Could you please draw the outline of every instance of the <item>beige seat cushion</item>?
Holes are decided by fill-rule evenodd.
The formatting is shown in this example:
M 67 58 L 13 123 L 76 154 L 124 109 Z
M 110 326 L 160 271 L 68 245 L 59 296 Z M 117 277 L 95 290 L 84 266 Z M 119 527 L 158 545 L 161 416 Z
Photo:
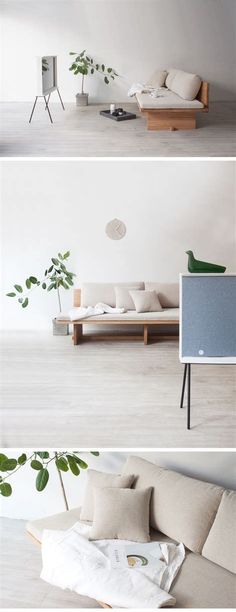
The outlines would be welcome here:
M 41 544 L 43 532 L 44 528 L 45 529 L 66 530 L 73 526 L 76 522 L 80 520 L 80 515 L 81 509 L 79 507 L 68 511 L 52 515 L 44 518 L 31 521 L 27 523 L 26 528 L 27 532 Z
M 87 478 L 87 481 L 84 498 L 81 510 L 80 519 L 84 521 L 93 521 L 94 507 L 94 489 L 101 488 L 111 487 L 116 488 L 130 488 L 134 480 L 134 475 L 122 475 L 110 473 L 101 472 L 96 470 L 89 469 L 86 474 Z
M 114 307 L 116 306 L 115 286 L 132 287 L 136 289 L 144 289 L 144 282 L 135 282 L 117 283 L 83 283 L 81 290 L 81 306 L 86 307 L 91 306 L 95 306 L 97 303 L 102 302 Z
M 151 86 L 155 88 L 158 88 L 164 86 L 167 75 L 167 71 L 165 70 L 156 70 L 148 80 L 146 84 L 147 86 Z
M 165 283 L 149 282 L 145 282 L 145 290 L 155 290 L 157 294 L 162 307 L 165 308 L 179 308 L 179 283 Z
M 94 488 L 94 519 L 89 538 L 91 540 L 115 539 L 128 540 L 139 542 L 146 542 L 150 541 L 149 524 L 149 508 L 152 489 L 150 488 L 136 491 L 131 489 L 120 489 L 114 488 Z
M 103 321 L 104 323 L 108 323 L 114 321 L 124 321 L 122 320 L 130 321 L 128 320 L 137 322 L 137 325 L 142 323 L 142 321 L 154 321 L 159 320 L 164 322 L 166 320 L 176 320 L 177 324 L 179 320 L 179 308 L 166 308 L 158 312 L 137 313 L 135 310 L 126 312 L 122 314 L 106 314 L 86 319 L 83 319 L 83 324 L 84 326 L 87 322 L 91 324 L 97 321 Z
M 142 110 L 149 109 L 153 110 L 172 109 L 188 109 L 192 110 L 197 109 L 204 108 L 204 104 L 197 99 L 191 100 L 186 100 L 182 98 L 178 95 L 172 91 L 168 90 L 166 87 L 160 90 L 158 97 L 154 97 L 147 93 L 136 93 L 136 98 L 138 102 L 139 106 Z
M 162 311 L 162 307 L 159 300 L 156 291 L 140 290 L 130 290 L 130 294 L 134 303 L 135 307 L 137 313 L 154 312 Z
M 179 542 L 183 542 L 185 546 L 194 552 L 200 553 L 205 542 L 216 515 L 224 489 L 216 485 L 185 476 L 177 472 L 165 469 L 154 464 L 139 457 L 135 457 L 130 456 L 125 464 L 124 473 L 133 473 L 136 477 L 133 486 L 136 490 L 140 488 L 153 487 L 153 491 L 150 508 L 150 522 L 151 526 Z
M 216 517 L 203 548 L 202 552 L 203 556 L 217 564 L 234 573 L 236 573 L 236 491 L 225 491 L 222 498 Z

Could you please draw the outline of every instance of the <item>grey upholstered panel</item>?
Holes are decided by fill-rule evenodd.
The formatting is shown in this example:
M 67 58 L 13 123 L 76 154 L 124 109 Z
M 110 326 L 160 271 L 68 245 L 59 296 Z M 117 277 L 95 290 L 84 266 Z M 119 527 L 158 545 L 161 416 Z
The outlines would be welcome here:
M 190 275 L 182 277 L 182 357 L 228 357 L 236 355 L 236 276 L 226 276 L 222 275 L 218 276 L 200 276 Z

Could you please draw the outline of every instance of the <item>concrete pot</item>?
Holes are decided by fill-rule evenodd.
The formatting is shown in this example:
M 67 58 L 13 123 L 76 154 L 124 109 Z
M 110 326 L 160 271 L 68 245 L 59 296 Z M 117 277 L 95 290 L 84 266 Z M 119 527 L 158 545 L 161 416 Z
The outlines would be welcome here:
M 69 325 L 65 323 L 58 323 L 55 317 L 52 321 L 53 325 L 53 335 L 60 336 L 65 336 L 69 334 Z
M 89 94 L 87 93 L 77 93 L 76 96 L 76 106 L 82 107 L 83 106 L 87 106 L 88 104 L 88 98 Z

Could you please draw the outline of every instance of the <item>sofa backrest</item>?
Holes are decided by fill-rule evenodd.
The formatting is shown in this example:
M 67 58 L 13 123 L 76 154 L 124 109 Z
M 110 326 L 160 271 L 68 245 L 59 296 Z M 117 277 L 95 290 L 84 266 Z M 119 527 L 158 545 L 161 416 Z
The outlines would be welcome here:
M 145 282 L 145 289 L 150 290 L 154 290 L 157 294 L 162 307 L 165 308 L 179 308 L 179 283 L 167 283 L 149 282 Z
M 125 464 L 124 473 L 135 474 L 134 488 L 140 488 L 153 487 L 150 509 L 150 522 L 151 526 L 171 538 L 184 544 L 187 548 L 196 553 L 201 553 L 204 544 L 214 521 L 224 491 L 222 487 L 186 476 L 174 471 L 160 467 L 140 457 L 130 456 Z
M 208 559 L 230 571 L 236 574 L 236 491 L 224 491 L 215 520 L 213 524 L 203 547 L 202 555 Z
M 181 70 L 175 69 L 169 69 L 165 84 L 167 88 L 178 95 L 182 98 L 186 100 L 194 100 L 198 93 L 201 86 L 201 78 L 196 74 L 189 73 Z
M 102 302 L 114 307 L 116 306 L 115 286 L 129 287 L 133 289 L 144 289 L 144 282 L 140 282 L 134 281 L 136 282 L 110 283 L 83 283 L 81 290 L 81 306 L 86 307 L 91 306 L 95 306 L 97 303 Z

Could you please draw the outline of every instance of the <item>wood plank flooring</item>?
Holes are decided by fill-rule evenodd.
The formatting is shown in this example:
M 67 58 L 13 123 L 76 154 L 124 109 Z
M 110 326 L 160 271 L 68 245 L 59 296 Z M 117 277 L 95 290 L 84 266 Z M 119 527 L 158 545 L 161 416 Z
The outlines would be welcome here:
M 99 341 L 87 342 L 74 347 L 70 337 L 56 337 L 46 332 L 10 332 L 3 335 L 2 342 L 1 436 L 0 445 L 6 447 L 42 446 L 47 447 L 79 446 L 84 448 L 137 447 L 234 447 L 236 442 L 235 414 L 236 398 L 236 368 L 232 366 L 210 366 L 196 365 L 192 367 L 192 430 L 186 431 L 186 409 L 179 408 L 183 369 L 178 358 L 178 344 L 176 340 L 160 341 L 145 346 L 140 341 Z
M 32 542 L 25 532 L 25 522 L 21 520 L 2 518 L 0 520 L 0 542 L 1 546 L 0 565 L 0 608 L 80 608 L 100 608 L 99 604 L 94 600 L 81 596 L 69 591 L 64 591 L 56 587 L 51 586 L 39 578 L 41 569 L 41 559 L 40 548 Z
M 66 112 L 62 110 L 60 104 L 52 103 L 51 110 L 54 122 L 51 126 L 43 104 L 39 102 L 31 124 L 28 123 L 32 103 L 13 103 L 2 103 L 0 108 L 1 116 L 1 128 L 0 135 L 1 147 L 0 152 L 1 156 L 59 156 L 78 156 L 139 157 L 156 156 L 160 157 L 167 156 L 179 157 L 184 156 L 196 157 L 201 156 L 236 156 L 236 150 L 236 104 L 232 102 L 219 102 L 211 103 L 209 114 L 199 113 L 197 119 L 197 129 L 189 131 L 163 132 L 151 132 L 146 130 L 146 120 L 141 115 L 135 103 L 123 104 L 124 109 L 136 112 L 139 117 L 135 120 L 118 123 L 100 116 L 99 111 L 108 105 L 90 105 L 85 108 L 78 108 L 73 104 L 66 104 Z

